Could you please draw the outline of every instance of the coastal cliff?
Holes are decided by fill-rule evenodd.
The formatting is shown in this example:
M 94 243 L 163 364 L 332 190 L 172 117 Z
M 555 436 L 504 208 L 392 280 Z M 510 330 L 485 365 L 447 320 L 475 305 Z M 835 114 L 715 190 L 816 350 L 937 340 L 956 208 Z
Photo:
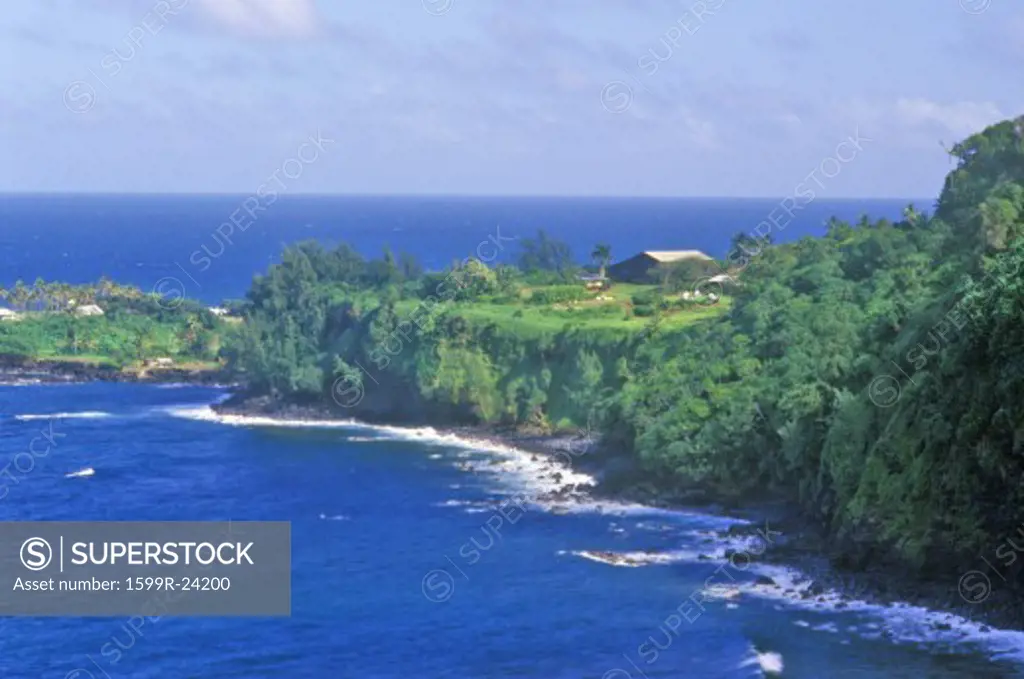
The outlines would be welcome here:
M 772 497 L 799 508 L 837 566 L 859 572 L 882 566 L 954 586 L 962 574 L 978 568 L 978 554 L 991 554 L 1018 529 L 1024 493 L 1022 382 L 1021 265 L 1024 259 L 1024 153 L 1019 120 L 1000 123 L 958 144 L 950 151 L 956 161 L 933 215 L 908 206 L 901 221 L 830 222 L 824 236 L 776 246 L 765 236 L 738 235 L 724 266 L 741 282 L 726 298 L 685 299 L 667 275 L 661 285 L 623 293 L 614 286 L 607 294 L 630 302 L 618 307 L 581 292 L 569 298 L 563 246 L 541 237 L 529 243 L 519 267 L 489 266 L 474 259 L 439 274 L 423 274 L 392 256 L 366 261 L 344 246 L 329 252 L 313 242 L 294 246 L 252 286 L 244 331 L 229 352 L 230 366 L 246 379 L 249 395 L 368 420 L 564 432 L 589 426 L 600 433 L 605 450 L 634 472 L 628 484 L 665 496 L 702 492 L 737 504 Z M 1016 591 L 1021 560 L 1006 558 L 1005 591 Z

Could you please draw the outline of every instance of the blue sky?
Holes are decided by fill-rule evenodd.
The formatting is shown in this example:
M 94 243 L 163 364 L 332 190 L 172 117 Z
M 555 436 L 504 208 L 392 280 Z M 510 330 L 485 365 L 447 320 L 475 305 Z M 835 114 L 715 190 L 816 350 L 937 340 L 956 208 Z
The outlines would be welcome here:
M 935 197 L 951 164 L 941 147 L 998 120 L 1024 112 L 1024 4 L 1017 0 L 756 0 L 372 0 L 7 0 L 0 18 L 0 155 L 0 191 L 253 192 L 319 132 L 320 148 L 305 147 L 302 169 L 292 160 L 289 192 L 577 195 L 785 196 L 818 168 L 819 195 L 835 197 Z M 862 140 L 854 150 L 836 148 L 852 136 Z

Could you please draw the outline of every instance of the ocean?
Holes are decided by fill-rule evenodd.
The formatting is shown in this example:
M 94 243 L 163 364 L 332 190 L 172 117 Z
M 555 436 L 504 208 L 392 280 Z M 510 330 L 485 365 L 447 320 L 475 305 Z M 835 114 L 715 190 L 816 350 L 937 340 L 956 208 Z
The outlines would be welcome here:
M 19 279 L 30 282 L 39 277 L 75 283 L 93 282 L 103 275 L 164 295 L 183 295 L 213 304 L 245 295 L 252 278 L 278 259 L 284 245 L 313 238 L 329 246 L 345 241 L 365 256 L 379 256 L 385 246 L 414 254 L 426 268 L 436 270 L 472 255 L 493 262 L 514 262 L 518 249 L 514 239 L 533 237 L 539 228 L 569 244 L 577 260 L 585 263 L 596 243 L 610 243 L 615 261 L 645 250 L 699 249 L 719 258 L 726 255 L 731 237 L 737 233 L 771 233 L 778 243 L 822 233 L 830 216 L 855 222 L 864 213 L 873 218 L 899 219 L 908 202 L 930 211 L 934 200 L 801 200 L 788 217 L 779 199 L 687 199 L 461 198 L 280 196 L 262 211 L 253 209 L 252 197 L 224 195 L 196 196 L 0 195 L 0 285 L 9 286 Z
M 427 429 L 372 427 L 341 421 L 313 427 L 216 416 L 208 407 L 226 393 L 216 388 L 96 383 L 65 385 L 25 384 L 0 386 L 0 443 L 10 471 L 0 509 L 3 520 L 284 520 L 292 522 L 292 614 L 290 618 L 165 618 L 130 621 L 126 618 L 0 618 L 0 677 L 23 679 L 290 679 L 357 678 L 738 679 L 764 676 L 758 659 L 783 663 L 783 677 L 795 679 L 995 679 L 1021 676 L 1022 634 L 994 631 L 911 607 L 876 607 L 852 601 L 840 611 L 831 595 L 798 601 L 751 585 L 759 574 L 800 589 L 799 575 L 758 563 L 758 546 L 744 547 L 750 559 L 723 559 L 725 543 L 709 536 L 733 521 L 697 512 L 669 511 L 611 503 L 585 503 L 564 514 L 535 499 L 546 486 L 533 457 L 499 445 L 459 439 Z M 632 569 L 585 558 L 600 550 L 642 555 L 647 549 L 662 555 L 657 562 Z M 46 454 L 13 462 L 43 430 L 55 441 Z M 739 592 L 735 598 L 698 596 L 709 581 Z M 499 523 L 497 503 L 519 501 L 525 509 Z M 91 477 L 66 477 L 86 467 L 96 471 Z M 937 620 L 950 623 L 946 632 L 935 628 Z
M 716 536 L 737 521 L 699 511 L 669 511 L 607 502 L 560 508 L 541 500 L 552 471 L 531 455 L 491 442 L 462 439 L 426 428 L 375 427 L 349 421 L 308 424 L 216 415 L 209 407 L 228 393 L 212 387 L 94 383 L 53 385 L 13 381 L 0 385 L 0 518 L 7 520 L 280 520 L 292 522 L 292 614 L 290 618 L 159 618 L 140 623 L 119 618 L 0 618 L 0 676 L 31 679 L 288 679 L 357 678 L 736 679 L 766 676 L 764 667 L 782 666 L 782 677 L 801 679 L 1024 678 L 1024 633 L 997 630 L 907 605 L 881 606 L 839 600 L 835 592 L 801 599 L 809 583 L 797 572 L 759 562 L 760 545 Z M 244 197 L 8 196 L 0 200 L 0 283 L 39 278 L 84 282 L 104 275 L 148 289 L 173 277 L 188 295 L 211 302 L 244 294 L 251 277 L 277 258 L 282 244 L 308 238 L 348 242 L 368 256 L 389 245 L 416 254 L 430 268 L 468 256 L 498 228 L 503 238 L 531 235 L 540 227 L 567 241 L 582 258 L 596 242 L 607 241 L 619 257 L 644 249 L 698 248 L 721 256 L 734 232 L 754 230 L 779 201 L 283 198 L 219 252 L 214 230 L 244 201 Z M 809 204 L 777 237 L 781 241 L 821 232 L 826 218 L 898 217 L 906 201 L 820 201 Z M 55 442 L 46 454 L 27 454 L 33 439 L 46 431 Z M 602 562 L 603 551 L 629 555 L 638 568 Z M 189 261 L 197 250 L 212 260 L 204 272 Z M 512 500 L 522 506 L 514 521 L 498 508 Z M 781 588 L 757 586 L 757 576 L 771 577 Z M 750 558 L 726 560 L 725 549 L 737 549 Z M 67 476 L 90 468 L 92 476 Z

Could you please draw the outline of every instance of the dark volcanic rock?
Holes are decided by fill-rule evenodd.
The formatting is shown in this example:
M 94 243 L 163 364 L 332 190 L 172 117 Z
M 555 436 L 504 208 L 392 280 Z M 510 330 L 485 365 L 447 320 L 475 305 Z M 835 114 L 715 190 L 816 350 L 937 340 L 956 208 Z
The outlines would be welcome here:
M 224 371 L 190 370 L 179 368 L 168 368 L 152 369 L 142 373 L 134 372 L 124 372 L 116 366 L 49 360 L 34 360 L 22 356 L 0 355 L 0 379 L 17 379 L 38 380 L 42 382 L 84 382 L 95 381 L 143 383 L 181 383 L 207 385 L 225 385 L 233 381 L 231 376 Z

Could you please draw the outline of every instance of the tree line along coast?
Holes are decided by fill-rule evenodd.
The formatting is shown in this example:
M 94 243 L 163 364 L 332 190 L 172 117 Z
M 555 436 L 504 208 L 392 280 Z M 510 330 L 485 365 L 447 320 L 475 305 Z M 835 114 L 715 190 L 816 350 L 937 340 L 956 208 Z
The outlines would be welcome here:
M 57 285 L 33 296 L 23 286 L 5 299 L 18 320 L 0 320 L 0 356 L 107 363 L 116 371 L 159 372 L 158 358 L 215 372 L 244 385 L 231 407 L 269 409 L 299 406 L 375 421 L 499 427 L 522 432 L 557 433 L 592 427 L 600 435 L 602 459 L 624 470 L 623 482 L 657 496 L 782 500 L 799 509 L 821 534 L 834 565 L 854 571 L 889 565 L 917 578 L 952 583 L 1018 531 L 1024 490 L 1024 312 L 1021 267 L 1024 262 L 1024 118 L 999 122 L 950 149 L 954 161 L 932 214 L 908 206 L 901 220 L 830 221 L 823 236 L 782 244 L 740 234 L 723 261 L 647 251 L 613 266 L 610 247 L 595 245 L 589 267 L 578 268 L 567 245 L 543 232 L 520 240 L 517 262 L 491 265 L 472 258 L 443 272 L 425 272 L 408 253 L 366 259 L 344 244 L 329 250 L 312 241 L 290 246 L 266 273 L 255 278 L 245 298 L 214 311 L 190 300 L 170 308 L 157 297 L 108 283 L 91 287 L 93 298 Z M 1007 596 L 1016 596 L 1021 562 L 1016 559 L 1002 571 Z M 102 316 L 73 311 L 85 302 L 102 308 Z

